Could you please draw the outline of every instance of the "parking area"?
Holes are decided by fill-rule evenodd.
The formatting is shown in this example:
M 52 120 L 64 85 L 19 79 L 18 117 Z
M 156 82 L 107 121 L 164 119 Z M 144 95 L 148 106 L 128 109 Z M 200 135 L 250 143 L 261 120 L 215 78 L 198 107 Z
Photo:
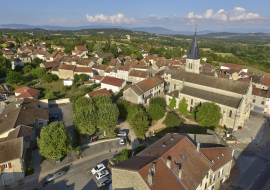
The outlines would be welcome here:
M 66 103 L 68 104 L 60 104 L 50 105 L 49 110 L 49 114 L 52 115 L 57 115 L 58 117 L 58 119 L 50 119 L 50 122 L 57 121 L 62 121 L 64 122 L 66 126 L 68 131 L 71 135 L 74 144 L 75 140 L 75 133 L 73 129 L 73 118 L 72 120 L 73 113 L 72 104 L 70 103 Z

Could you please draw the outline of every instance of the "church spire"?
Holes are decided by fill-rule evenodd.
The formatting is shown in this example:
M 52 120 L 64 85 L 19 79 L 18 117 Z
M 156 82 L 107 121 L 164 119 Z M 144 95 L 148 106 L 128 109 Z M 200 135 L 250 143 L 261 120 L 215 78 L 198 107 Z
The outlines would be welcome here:
M 199 48 L 197 42 L 197 23 L 196 25 L 195 32 L 192 44 L 189 50 L 189 52 L 187 56 L 187 58 L 192 59 L 200 59 L 199 52 Z

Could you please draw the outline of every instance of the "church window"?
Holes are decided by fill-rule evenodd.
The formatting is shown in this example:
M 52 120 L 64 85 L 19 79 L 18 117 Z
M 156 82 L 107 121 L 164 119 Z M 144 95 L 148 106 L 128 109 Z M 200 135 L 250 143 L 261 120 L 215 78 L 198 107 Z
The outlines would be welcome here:
M 189 70 L 190 68 L 190 62 L 189 64 Z
M 230 110 L 229 117 L 232 117 L 232 110 Z
M 191 99 L 191 105 L 193 105 L 193 99 Z
M 174 89 L 176 89 L 176 84 L 174 84 Z

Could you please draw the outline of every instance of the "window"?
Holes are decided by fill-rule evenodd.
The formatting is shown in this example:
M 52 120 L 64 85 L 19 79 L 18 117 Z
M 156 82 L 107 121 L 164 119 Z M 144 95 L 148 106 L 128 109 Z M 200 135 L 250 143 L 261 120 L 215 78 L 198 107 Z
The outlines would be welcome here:
M 176 84 L 174 84 L 174 89 L 176 89 Z
M 3 170 L 8 169 L 9 169 L 9 165 L 7 164 L 3 164 L 2 167 L 3 165 Z
M 191 105 L 193 105 L 193 99 L 191 99 Z
M 214 184 L 211 189 L 212 190 L 214 190 Z
M 208 179 L 209 173 L 207 173 L 206 178 L 207 179 Z
M 253 99 L 253 103 L 255 103 L 255 99 Z
M 207 189 L 207 182 L 205 185 L 205 190 Z
M 229 117 L 232 117 L 232 110 L 230 110 Z
M 262 101 L 261 104 L 264 105 L 264 101 Z

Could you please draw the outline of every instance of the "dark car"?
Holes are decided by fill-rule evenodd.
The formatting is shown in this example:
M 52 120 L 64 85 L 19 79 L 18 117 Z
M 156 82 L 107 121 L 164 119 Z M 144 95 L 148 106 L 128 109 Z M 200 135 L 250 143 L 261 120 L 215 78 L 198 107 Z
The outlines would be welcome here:
M 49 117 L 51 119 L 58 119 L 58 115 L 54 115 L 50 114 Z
M 44 182 L 43 185 L 43 187 L 47 187 L 54 184 L 54 181 L 47 181 L 49 182 Z
M 60 172 L 56 172 L 52 174 L 49 174 L 46 178 L 46 180 L 47 182 L 52 181 L 56 178 L 57 178 L 65 174 L 67 172 L 63 171 L 58 171 Z

